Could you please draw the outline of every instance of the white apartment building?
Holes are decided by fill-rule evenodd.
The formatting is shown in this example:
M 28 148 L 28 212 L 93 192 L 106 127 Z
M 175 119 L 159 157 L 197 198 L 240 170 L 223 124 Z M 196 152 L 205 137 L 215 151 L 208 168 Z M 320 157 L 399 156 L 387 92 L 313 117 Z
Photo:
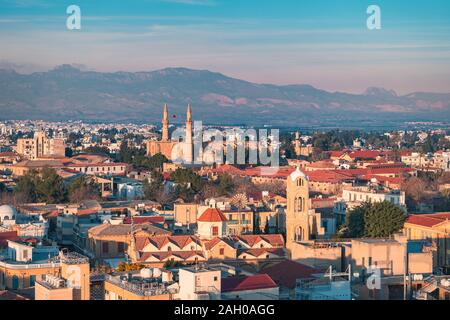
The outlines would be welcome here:
M 380 202 L 387 201 L 391 203 L 400 207 L 405 207 L 405 192 L 398 190 L 387 191 L 375 189 L 370 187 L 366 187 L 356 187 L 346 188 L 343 190 L 342 197 L 343 200 L 348 203 L 354 203 L 357 205 L 364 202 Z
M 184 268 L 179 270 L 179 299 L 184 300 L 210 300 L 220 299 L 221 293 L 221 270 L 211 270 L 207 268 L 199 267 L 192 267 L 190 268 Z
M 440 151 L 433 154 L 429 154 L 425 155 L 420 153 L 411 153 L 411 155 L 406 156 L 402 156 L 401 161 L 407 165 L 414 168 L 427 168 L 440 169 L 446 171 L 450 171 L 450 152 Z
M 333 212 L 336 216 L 338 225 L 344 223 L 347 211 L 360 205 L 365 202 L 373 202 L 371 203 L 387 201 L 401 208 L 406 213 L 407 209 L 405 201 L 405 192 L 398 190 L 387 191 L 374 189 L 368 186 L 364 187 L 352 187 L 343 189 L 342 198 L 334 203 Z

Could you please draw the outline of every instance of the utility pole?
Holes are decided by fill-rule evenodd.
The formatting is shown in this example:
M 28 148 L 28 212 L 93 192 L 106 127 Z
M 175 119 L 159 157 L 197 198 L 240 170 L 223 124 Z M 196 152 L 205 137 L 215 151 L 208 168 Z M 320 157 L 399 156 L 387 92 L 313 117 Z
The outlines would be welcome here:
M 403 291 L 404 296 L 404 300 L 408 300 L 407 297 L 407 281 L 408 263 L 408 257 L 407 246 L 407 242 L 405 242 L 405 248 L 404 265 L 404 277 L 403 281 L 404 293 Z

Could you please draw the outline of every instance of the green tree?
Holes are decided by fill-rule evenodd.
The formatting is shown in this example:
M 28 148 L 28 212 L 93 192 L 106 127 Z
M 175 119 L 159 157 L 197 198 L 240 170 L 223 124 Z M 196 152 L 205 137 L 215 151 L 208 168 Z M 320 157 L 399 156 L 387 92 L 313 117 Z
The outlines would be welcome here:
M 187 202 L 190 202 L 198 200 L 201 198 L 201 192 L 203 189 L 204 183 L 201 177 L 195 173 L 192 169 L 179 168 L 171 174 L 171 179 L 177 184 L 174 189 L 174 193 L 175 197 L 180 198 Z
M 75 203 L 85 200 L 100 200 L 100 193 L 99 186 L 92 181 L 90 181 L 84 176 L 82 176 L 77 178 L 69 184 L 68 189 L 68 193 L 70 202 Z
M 170 259 L 165 262 L 163 267 L 166 269 L 169 268 L 175 268 L 181 266 L 181 263 L 178 261 L 173 260 L 175 259 Z
M 231 194 L 234 190 L 235 185 L 234 184 L 232 177 L 227 173 L 220 175 L 218 179 L 218 191 L 221 196 L 227 196 Z
M 66 147 L 65 150 L 65 156 L 68 157 L 72 157 L 73 155 L 73 151 L 70 147 Z
M 405 213 L 401 209 L 390 202 L 384 201 L 385 202 L 375 203 L 370 207 L 365 216 L 365 235 L 368 237 L 386 237 L 390 236 L 396 232 L 400 231 L 403 227 L 406 217 Z
M 202 178 L 191 169 L 179 168 L 177 168 L 171 175 L 171 179 L 176 183 L 183 187 L 188 188 L 186 189 L 191 189 L 195 192 L 199 192 L 202 188 L 203 184 Z
M 346 219 L 347 232 L 347 236 L 351 238 L 359 238 L 365 236 L 365 216 L 371 205 L 370 203 L 366 202 L 361 205 L 356 207 L 355 207 L 347 212 Z
M 23 176 L 19 178 L 14 191 L 14 194 L 20 202 L 35 202 L 58 203 L 62 203 L 67 201 L 67 191 L 62 178 L 58 175 L 54 169 L 46 167 L 40 173 L 34 170 L 27 173 Z
M 407 216 L 400 208 L 389 202 L 385 201 L 383 202 L 378 202 L 374 203 L 366 202 L 359 206 L 354 208 L 348 212 L 346 221 L 347 229 L 347 236 L 352 238 L 367 237 L 388 237 L 402 229 Z
M 0 193 L 6 192 L 7 190 L 6 185 L 4 183 L 0 182 Z
M 168 163 L 169 161 L 163 154 L 159 153 L 157 153 L 148 159 L 149 170 L 150 169 L 157 169 L 161 170 L 163 169 L 163 165 L 164 163 Z
M 160 194 L 163 190 L 163 178 L 162 174 L 157 171 L 152 171 L 151 176 L 151 180 L 150 182 L 146 180 L 144 181 L 143 186 L 144 195 L 145 199 L 149 200 L 158 201 Z
M 95 146 L 91 146 L 83 150 L 85 153 L 94 154 L 100 154 L 108 156 L 110 156 L 109 149 L 105 147 Z
M 67 201 L 67 190 L 64 184 L 63 179 L 59 176 L 55 170 L 51 168 L 45 167 L 42 171 L 41 175 L 37 180 L 36 189 L 38 196 L 38 201 L 41 201 L 49 203 L 61 203 Z
M 36 188 L 38 177 L 38 172 L 34 170 L 31 170 L 24 175 L 19 178 L 16 185 L 14 189 L 14 196 L 21 202 L 25 202 L 33 203 L 37 201 L 38 196 Z

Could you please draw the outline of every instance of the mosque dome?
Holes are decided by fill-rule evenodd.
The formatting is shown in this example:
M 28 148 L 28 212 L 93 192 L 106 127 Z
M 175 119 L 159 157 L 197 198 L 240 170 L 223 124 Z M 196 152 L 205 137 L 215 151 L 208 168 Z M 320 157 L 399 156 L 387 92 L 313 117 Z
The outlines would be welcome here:
M 2 222 L 8 220 L 14 220 L 16 215 L 16 210 L 12 207 L 8 205 L 4 205 L 0 206 L 0 222 Z

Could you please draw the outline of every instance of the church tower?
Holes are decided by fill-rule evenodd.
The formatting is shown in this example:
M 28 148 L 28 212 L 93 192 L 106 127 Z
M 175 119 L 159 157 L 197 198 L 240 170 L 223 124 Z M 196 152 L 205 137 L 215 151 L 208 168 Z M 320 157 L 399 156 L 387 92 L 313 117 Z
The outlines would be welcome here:
M 307 176 L 297 168 L 287 179 L 287 198 L 286 221 L 286 245 L 287 249 L 292 248 L 292 244 L 296 242 L 310 240 L 311 232 L 309 212 L 310 207 L 309 190 L 309 182 Z
M 169 128 L 168 113 L 168 105 L 166 104 L 165 103 L 164 107 L 162 125 L 162 137 L 161 141 L 164 142 L 170 141 L 169 140 L 169 132 L 168 126 Z

